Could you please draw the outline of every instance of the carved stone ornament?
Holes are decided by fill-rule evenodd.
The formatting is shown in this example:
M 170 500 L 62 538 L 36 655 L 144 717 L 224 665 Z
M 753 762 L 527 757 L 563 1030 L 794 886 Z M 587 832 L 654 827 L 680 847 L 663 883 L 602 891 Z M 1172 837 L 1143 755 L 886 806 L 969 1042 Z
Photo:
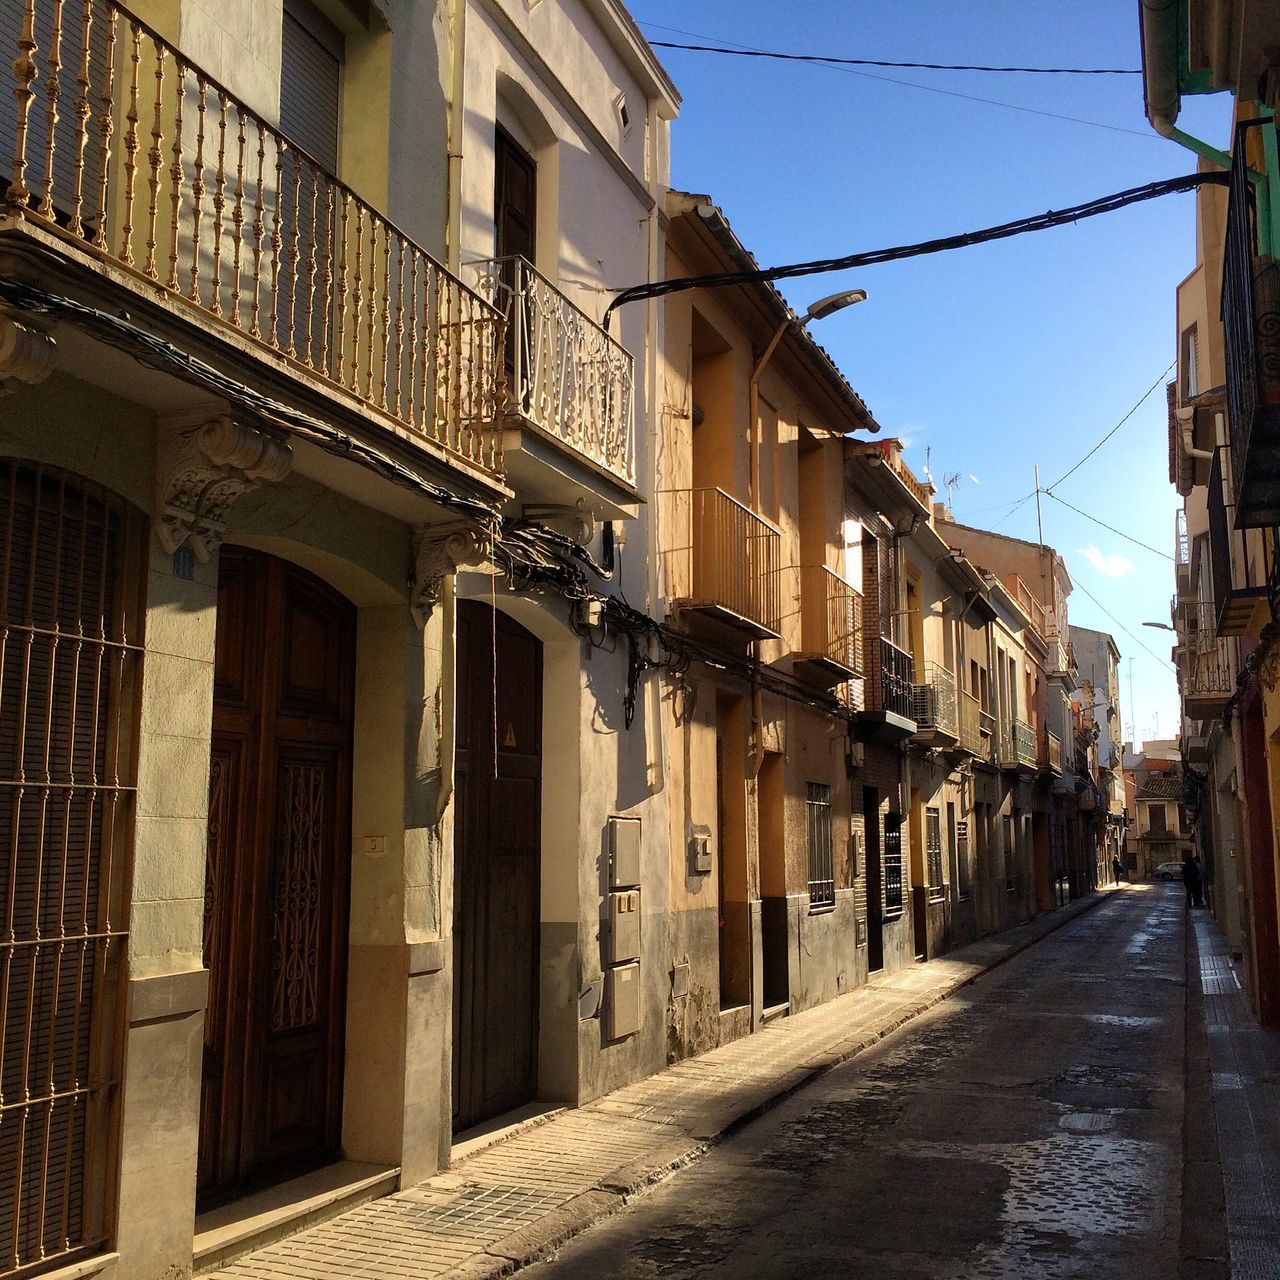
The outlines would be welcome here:
M 219 547 L 225 527 L 225 515 L 232 502 L 265 480 L 279 483 L 289 474 L 294 459 L 289 446 L 227 416 L 219 416 L 191 429 L 175 433 L 161 457 L 157 537 L 169 554 L 188 543 L 200 563 L 207 562 Z
M 491 569 L 492 535 L 479 524 L 465 521 L 420 528 L 416 535 L 414 546 L 414 566 L 411 584 L 410 607 L 417 625 L 423 628 L 439 600 L 443 579 L 465 568 L 481 570 Z

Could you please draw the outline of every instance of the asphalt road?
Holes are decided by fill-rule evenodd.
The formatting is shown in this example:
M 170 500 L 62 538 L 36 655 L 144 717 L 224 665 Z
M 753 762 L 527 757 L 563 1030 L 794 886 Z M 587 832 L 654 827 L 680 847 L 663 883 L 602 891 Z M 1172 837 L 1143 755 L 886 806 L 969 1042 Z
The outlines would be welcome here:
M 1119 894 L 989 974 L 860 1058 L 836 1069 L 529 1273 L 532 1280 L 605 1280 L 609 1277 L 867 1277 L 890 1278 L 1175 1277 L 1179 1274 L 1183 1117 L 1185 911 L 1181 885 L 1159 885 Z

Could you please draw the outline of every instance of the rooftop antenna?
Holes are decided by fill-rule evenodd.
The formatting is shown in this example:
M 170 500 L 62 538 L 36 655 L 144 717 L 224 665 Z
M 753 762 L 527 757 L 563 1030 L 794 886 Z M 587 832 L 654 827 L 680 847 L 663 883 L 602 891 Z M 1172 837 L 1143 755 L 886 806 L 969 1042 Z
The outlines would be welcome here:
M 948 497 L 947 504 L 949 508 L 953 508 L 954 502 L 954 491 L 960 481 L 961 477 L 959 472 L 952 472 L 945 475 L 944 480 L 944 486 L 947 491 Z

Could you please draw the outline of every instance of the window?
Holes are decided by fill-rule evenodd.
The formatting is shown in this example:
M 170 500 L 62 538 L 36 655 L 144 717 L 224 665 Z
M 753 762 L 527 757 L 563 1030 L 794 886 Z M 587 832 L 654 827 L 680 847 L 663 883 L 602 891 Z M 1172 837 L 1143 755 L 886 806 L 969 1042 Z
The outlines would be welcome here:
M 1181 397 L 1183 401 L 1192 400 L 1200 394 L 1199 385 L 1198 354 L 1198 335 L 1197 326 L 1193 325 L 1183 332 L 1181 342 Z
M 7 885 L 7 926 L 0 940 L 0 1002 L 6 1010 L 7 1036 L 0 1027 L 0 1074 L 6 1107 L 0 1126 L 0 1215 L 6 1238 L 3 1265 L 20 1270 L 78 1250 L 99 1247 L 109 1238 L 104 1173 L 119 1090 L 116 1009 L 127 941 L 124 891 L 134 789 L 133 734 L 141 620 L 137 566 L 145 564 L 144 520 L 132 507 L 76 476 L 4 459 L 0 471 L 0 622 L 7 639 L 0 654 L 0 680 L 6 710 L 0 718 L 0 884 Z
M 890 813 L 884 816 L 884 848 L 883 852 L 885 907 L 886 913 L 891 915 L 902 913 L 904 897 L 902 842 L 902 814 Z
M 925 809 L 925 844 L 928 891 L 930 898 L 941 897 L 943 888 L 943 858 L 940 810 L 934 806 Z
M 1016 862 L 1017 848 L 1015 823 L 1012 816 L 1006 815 L 1003 818 L 1003 845 L 1006 891 L 1013 892 L 1016 888 Z
M 815 783 L 806 783 L 807 846 L 808 850 L 808 888 L 811 908 L 833 907 L 835 900 L 833 862 L 831 786 Z
M 961 820 L 956 823 L 956 834 L 954 846 L 956 859 L 957 889 L 959 898 L 963 900 L 969 897 L 971 886 L 970 846 L 969 835 L 969 825 L 967 820 Z
M 282 28 L 280 130 L 331 174 L 337 174 L 338 165 L 341 76 L 344 50 L 342 33 L 307 0 L 286 0 Z
M 1152 835 L 1163 836 L 1171 834 L 1167 822 L 1166 805 L 1162 803 L 1149 803 L 1148 808 L 1148 830 Z

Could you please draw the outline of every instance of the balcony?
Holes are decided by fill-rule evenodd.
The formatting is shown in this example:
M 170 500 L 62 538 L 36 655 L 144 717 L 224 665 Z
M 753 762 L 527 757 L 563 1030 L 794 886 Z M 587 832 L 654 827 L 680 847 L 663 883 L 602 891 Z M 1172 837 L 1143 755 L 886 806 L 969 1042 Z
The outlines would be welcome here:
M 997 762 L 1002 769 L 1028 774 L 1037 768 L 1038 756 L 1035 733 L 1029 724 L 1012 717 L 1001 724 L 997 748 Z
M 1039 637 L 1045 637 L 1049 631 L 1045 606 L 1038 600 L 1018 574 L 1009 574 L 1005 585 L 1014 597 L 1017 604 L 1030 621 L 1033 629 Z
M 854 587 L 825 566 L 812 566 L 801 569 L 802 601 L 801 630 L 801 652 L 796 655 L 796 661 L 820 679 L 838 683 L 862 676 L 862 596 Z
M 1062 746 L 1060 737 L 1046 728 L 1042 736 L 1042 748 L 1039 761 L 1040 768 L 1050 774 L 1061 775 L 1063 771 L 1063 765 Z
M 1251 143 L 1275 156 L 1277 126 L 1273 120 L 1253 120 L 1237 125 L 1233 154 L 1224 255 L 1222 314 L 1226 362 L 1232 470 L 1235 484 L 1235 522 L 1237 529 L 1280 525 L 1280 263 L 1258 254 L 1257 199 L 1245 155 Z
M 989 757 L 989 738 L 984 738 L 982 727 L 983 712 L 978 698 L 962 690 L 958 695 L 958 724 L 960 749 L 974 756 Z
M 607 519 L 633 514 L 639 496 L 636 488 L 634 359 L 631 354 L 521 257 L 474 262 L 480 292 L 495 305 L 507 322 L 504 362 L 507 383 L 505 448 L 508 473 L 520 496 L 540 503 L 574 505 L 580 500 Z
M 685 609 L 700 611 L 755 639 L 780 638 L 780 595 L 781 535 L 779 530 L 719 488 L 703 488 L 690 491 L 692 526 L 692 596 L 681 603 Z
M 1195 585 L 1193 580 L 1191 558 L 1185 508 L 1179 508 L 1175 514 L 1175 559 L 1176 601 L 1180 603 L 1195 596 Z
M 166 342 L 183 354 L 175 373 L 211 386 L 205 367 L 232 368 L 234 379 L 291 408 L 323 412 L 407 461 L 469 472 L 491 493 L 502 477 L 502 444 L 495 426 L 502 396 L 502 316 L 379 212 L 114 0 L 30 0 L 27 9 L 38 48 L 10 50 L 17 85 L 0 102 L 0 164 L 13 178 L 3 196 L 3 275 L 61 293 L 111 317 L 127 310 L 135 332 L 113 335 L 113 342 Z M 103 333 L 101 322 L 84 319 L 88 332 Z
M 1230 461 L 1229 451 L 1222 447 L 1215 449 L 1208 486 L 1209 563 L 1214 609 L 1214 625 L 1218 635 L 1243 635 L 1266 621 L 1267 586 L 1269 567 L 1266 563 L 1267 536 L 1234 529 L 1232 515 L 1234 508 L 1229 489 L 1228 472 Z
M 869 740 L 891 743 L 899 742 L 915 733 L 918 727 L 912 717 L 914 679 L 913 660 L 910 654 L 883 636 L 869 636 L 864 640 L 868 671 L 865 690 L 867 707 L 854 718 L 863 727 Z
M 1219 716 L 1236 690 L 1236 668 L 1229 641 L 1217 638 L 1211 630 L 1203 629 L 1191 636 L 1185 648 L 1185 659 L 1179 664 L 1181 671 L 1180 680 L 1184 711 L 1188 718 L 1204 720 Z
M 928 747 L 951 748 L 958 744 L 960 737 L 956 687 L 952 673 L 937 662 L 926 662 L 923 666 L 924 682 L 912 685 L 911 717 L 916 723 L 915 742 Z

